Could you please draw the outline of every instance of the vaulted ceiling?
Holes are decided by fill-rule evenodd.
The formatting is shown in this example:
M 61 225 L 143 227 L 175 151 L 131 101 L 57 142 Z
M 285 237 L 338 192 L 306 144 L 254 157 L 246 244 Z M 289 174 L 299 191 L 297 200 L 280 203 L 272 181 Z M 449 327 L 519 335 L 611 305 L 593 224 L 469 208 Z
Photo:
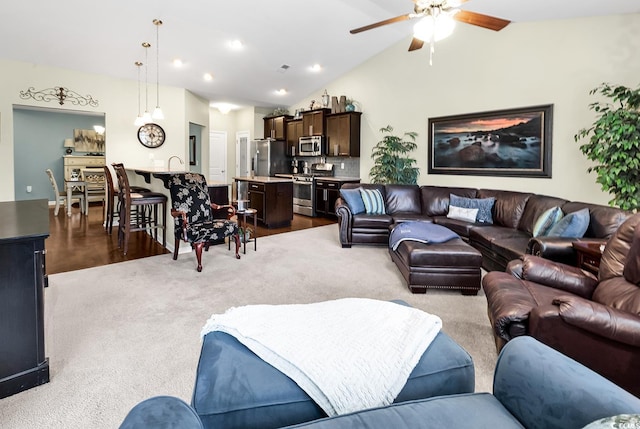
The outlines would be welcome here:
M 137 76 L 136 60 L 147 63 L 148 82 L 156 82 L 156 48 L 159 48 L 160 83 L 185 88 L 213 102 L 224 102 L 239 105 L 275 106 L 289 105 L 307 96 L 366 60 L 402 40 L 411 41 L 413 20 L 397 23 L 354 35 L 348 30 L 414 11 L 412 0 L 250 0 L 238 1 L 204 0 L 112 0 L 104 1 L 70 0 L 55 2 L 48 0 L 19 0 L 0 7 L 0 59 L 16 60 L 136 80 Z M 510 20 L 512 26 L 524 22 L 631 13 L 640 13 L 640 0 L 471 0 L 461 5 L 463 9 Z M 159 28 L 159 42 L 156 46 L 156 27 L 152 22 L 157 17 L 164 22 Z M 234 40 L 242 42 L 242 48 L 234 49 L 229 43 Z M 427 56 L 426 49 L 406 54 Z M 152 44 L 147 53 L 141 43 L 146 41 Z M 182 59 L 181 68 L 173 64 L 173 59 Z M 281 88 L 288 90 L 284 96 L 275 93 Z M 315 63 L 320 65 L 320 71 L 310 69 Z M 213 78 L 205 81 L 204 73 L 210 73 Z

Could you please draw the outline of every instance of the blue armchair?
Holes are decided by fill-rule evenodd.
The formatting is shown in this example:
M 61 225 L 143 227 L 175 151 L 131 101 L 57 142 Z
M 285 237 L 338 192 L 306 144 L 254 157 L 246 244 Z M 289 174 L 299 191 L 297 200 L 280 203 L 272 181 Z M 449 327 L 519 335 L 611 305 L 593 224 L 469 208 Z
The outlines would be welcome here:
M 495 428 L 578 429 L 598 419 L 621 414 L 640 414 L 640 398 L 636 397 L 582 365 L 528 336 L 522 336 L 509 341 L 502 350 L 495 369 L 493 393 L 477 393 L 450 395 L 394 404 L 387 406 L 295 425 L 289 428 L 328 429 L 356 428 L 369 429 L 408 428 Z M 124 420 L 121 429 L 164 428 L 199 429 L 204 427 L 192 408 L 178 398 L 163 396 L 149 399 L 135 406 Z

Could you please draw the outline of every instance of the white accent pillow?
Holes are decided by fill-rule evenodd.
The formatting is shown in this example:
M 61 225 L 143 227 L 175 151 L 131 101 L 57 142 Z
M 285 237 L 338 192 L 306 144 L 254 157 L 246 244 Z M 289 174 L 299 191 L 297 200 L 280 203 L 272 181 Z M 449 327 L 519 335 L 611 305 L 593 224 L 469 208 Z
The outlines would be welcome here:
M 469 222 L 476 222 L 476 218 L 479 210 L 478 208 L 465 208 L 453 206 L 450 205 L 447 217 L 448 218 Z

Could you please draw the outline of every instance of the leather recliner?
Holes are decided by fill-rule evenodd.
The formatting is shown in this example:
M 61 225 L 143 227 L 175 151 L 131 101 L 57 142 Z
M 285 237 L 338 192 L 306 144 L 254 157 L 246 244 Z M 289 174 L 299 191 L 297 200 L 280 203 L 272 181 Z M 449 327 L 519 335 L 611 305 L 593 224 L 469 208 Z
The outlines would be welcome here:
M 512 338 L 522 335 L 529 335 L 596 371 L 637 396 L 640 394 L 640 214 L 635 214 L 624 222 L 607 243 L 602 256 L 597 277 L 576 267 L 562 264 L 531 255 L 526 255 L 509 263 L 505 272 L 489 272 L 482 281 L 488 304 L 488 313 L 493 329 L 498 351 Z

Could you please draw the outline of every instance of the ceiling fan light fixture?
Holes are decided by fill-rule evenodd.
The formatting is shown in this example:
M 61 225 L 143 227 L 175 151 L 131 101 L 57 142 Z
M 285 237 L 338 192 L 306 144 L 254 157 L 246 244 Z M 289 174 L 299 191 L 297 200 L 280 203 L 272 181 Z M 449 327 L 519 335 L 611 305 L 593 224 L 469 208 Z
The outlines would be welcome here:
M 455 27 L 455 23 L 452 13 L 444 12 L 441 13 L 428 15 L 418 21 L 414 26 L 414 37 L 423 41 L 428 42 L 434 41 L 435 42 L 442 40 L 452 34 Z

